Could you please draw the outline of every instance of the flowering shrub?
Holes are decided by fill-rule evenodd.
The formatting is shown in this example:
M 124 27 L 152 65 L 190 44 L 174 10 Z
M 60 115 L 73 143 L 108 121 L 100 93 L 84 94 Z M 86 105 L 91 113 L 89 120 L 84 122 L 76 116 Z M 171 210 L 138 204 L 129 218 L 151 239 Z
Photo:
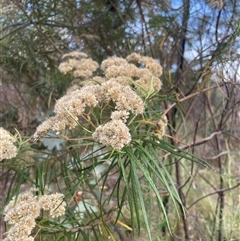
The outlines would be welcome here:
M 79 78 L 80 85 L 85 85 L 73 91 L 68 91 L 68 93 L 56 102 L 54 110 L 56 115 L 43 122 L 38 128 L 34 136 L 37 141 L 51 130 L 61 134 L 66 129 L 72 129 L 78 126 L 80 118 L 92 125 L 89 133 L 93 128 L 92 138 L 97 141 L 105 145 L 119 150 L 130 143 L 131 137 L 127 122 L 132 116 L 136 116 L 144 113 L 145 106 L 141 97 L 145 98 L 145 102 L 149 96 L 157 92 L 161 89 L 161 81 L 159 77 L 162 73 L 162 68 L 156 61 L 150 58 L 141 56 L 135 53 L 129 55 L 126 59 L 114 57 L 109 58 L 102 63 L 101 68 L 103 72 L 102 76 L 93 76 L 93 72 L 98 68 L 97 64 L 82 53 L 74 52 L 63 56 L 64 59 L 69 58 L 59 66 L 59 70 L 64 73 L 72 71 L 74 76 Z M 93 110 L 98 107 L 101 111 L 110 112 L 110 116 L 106 117 L 105 115 L 97 116 Z
M 11 226 L 6 235 L 5 240 L 31 240 L 42 233 L 57 240 L 67 237 L 73 240 L 88 240 L 99 235 L 106 239 L 115 235 L 123 238 L 122 227 L 134 233 L 136 229 L 140 229 L 140 220 L 144 220 L 150 240 L 151 235 L 142 182 L 147 186 L 164 216 L 169 227 L 165 208 L 159 188 L 170 195 L 174 207 L 181 203 L 175 184 L 163 162 L 161 156 L 170 153 L 176 156 L 183 156 L 183 152 L 164 140 L 166 132 L 167 118 L 163 115 L 162 100 L 160 93 L 162 83 L 160 79 L 162 68 L 156 60 L 134 53 L 125 58 L 111 57 L 102 62 L 100 66 L 85 54 L 78 52 L 73 52 L 63 56 L 63 60 L 58 69 L 68 78 L 73 77 L 72 85 L 64 96 L 56 101 L 54 108 L 54 115 L 48 118 L 39 125 L 33 137 L 35 141 L 40 141 L 47 149 L 43 152 L 39 149 L 30 148 L 33 161 L 20 153 L 17 158 L 25 161 L 13 169 L 21 179 L 15 178 L 16 190 L 11 183 L 8 197 L 12 196 L 12 200 L 4 207 L 5 221 Z M 2 145 L 0 151 L 1 160 L 7 163 L 4 159 L 15 158 L 18 149 L 13 145 L 14 139 L 4 130 L 0 128 Z M 33 184 L 34 188 L 26 192 L 19 192 L 20 186 L 26 186 L 30 188 Z M 194 159 L 185 153 L 185 158 Z M 46 193 L 47 188 L 52 194 Z M 49 216 L 44 215 L 49 210 Z M 125 222 L 119 221 L 121 217 Z M 117 223 L 121 228 L 116 227 Z

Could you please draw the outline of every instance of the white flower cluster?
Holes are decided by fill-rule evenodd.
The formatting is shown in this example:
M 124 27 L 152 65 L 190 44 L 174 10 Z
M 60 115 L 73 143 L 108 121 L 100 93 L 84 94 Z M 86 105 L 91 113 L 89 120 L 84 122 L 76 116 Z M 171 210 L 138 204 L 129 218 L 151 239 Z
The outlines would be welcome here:
M 4 220 L 8 223 L 13 225 L 7 233 L 7 237 L 3 241 L 16 241 L 21 240 L 32 241 L 35 239 L 30 236 L 33 228 L 37 225 L 35 219 L 39 216 L 42 209 L 49 212 L 50 217 L 54 218 L 59 217 L 65 214 L 65 210 L 66 204 L 63 200 L 63 194 L 58 193 L 37 197 L 34 193 L 37 189 L 30 189 L 29 191 L 19 194 L 18 197 L 14 197 L 4 209 L 4 216 L 5 214 Z
M 9 132 L 4 129 L 5 128 L 0 127 L 0 161 L 4 160 L 5 159 L 10 159 L 16 156 L 17 154 L 17 149 L 15 145 L 13 144 L 16 140 L 9 134 Z
M 72 72 L 74 77 L 84 79 L 90 78 L 95 70 L 98 68 L 98 63 L 89 58 L 88 57 L 85 53 L 75 51 L 68 54 L 66 54 L 63 56 L 64 62 L 59 65 L 59 70 L 64 74 L 69 73 L 67 72 Z
M 98 126 L 92 134 L 94 140 L 118 150 L 131 143 L 131 137 L 129 129 L 127 125 L 127 121 L 131 113 L 135 115 L 144 113 L 144 103 L 139 95 L 148 95 L 160 90 L 162 82 L 159 78 L 162 74 L 162 68 L 156 60 L 133 53 L 125 59 L 115 57 L 111 57 L 102 62 L 101 68 L 103 72 L 103 76 L 95 76 L 88 84 L 83 86 L 79 89 L 72 91 L 68 91 L 68 93 L 57 101 L 54 108 L 55 116 L 48 119 L 40 125 L 34 135 L 35 140 L 39 140 L 49 131 L 54 131 L 60 134 L 63 130 L 75 128 L 81 119 L 88 120 L 91 118 L 86 111 L 97 106 L 108 106 L 111 114 L 109 122 Z M 86 61 L 91 61 L 84 53 L 73 52 L 63 57 L 69 59 L 58 67 L 64 73 L 71 71 L 83 71 L 87 74 L 78 75 L 85 79 L 90 77 L 97 66 L 96 64 L 86 64 Z

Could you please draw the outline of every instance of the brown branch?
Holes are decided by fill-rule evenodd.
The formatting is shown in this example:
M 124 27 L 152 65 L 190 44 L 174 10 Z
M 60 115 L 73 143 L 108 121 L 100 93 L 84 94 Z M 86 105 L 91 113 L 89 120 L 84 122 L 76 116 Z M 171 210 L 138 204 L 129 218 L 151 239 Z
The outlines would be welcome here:
M 184 65 L 184 55 L 187 36 L 187 32 L 188 24 L 190 13 L 190 0 L 183 0 L 183 8 L 182 27 L 180 33 L 179 43 L 178 48 L 178 53 L 177 58 L 178 58 L 177 62 L 178 68 L 177 70 L 175 83 L 176 85 L 181 82 L 182 77 L 182 73 Z M 180 204 L 181 219 L 182 218 L 185 240 L 189 240 L 190 239 L 189 232 L 189 226 L 187 217 L 186 217 L 183 209 Z M 178 187 L 182 187 L 182 182 L 181 167 L 179 162 L 176 162 L 175 166 L 176 170 L 176 180 Z M 182 189 L 178 189 L 178 192 L 183 206 L 185 207 L 186 203 L 186 197 Z M 176 109 L 175 107 L 173 113 L 174 117 L 174 121 L 175 123 L 176 113 Z M 176 92 L 179 92 L 179 89 L 176 89 Z
M 209 140 L 211 140 L 213 137 L 222 133 L 220 130 L 219 132 L 215 132 L 213 133 L 209 136 L 205 138 L 197 140 L 194 142 L 192 142 L 188 144 L 184 144 L 178 147 L 178 149 L 179 149 L 183 150 L 193 146 L 197 146 L 205 143 Z M 166 153 L 168 154 L 165 154 L 163 158 L 164 160 L 170 155 L 172 154 L 170 153 Z M 174 151 L 177 151 L 177 149 L 174 149 Z
M 154 53 L 152 47 L 152 43 L 150 38 L 150 34 L 148 28 L 147 23 L 144 16 L 142 9 L 141 2 L 143 0 L 136 0 L 137 5 L 139 10 L 140 15 L 146 31 L 146 36 L 148 40 L 149 44 L 152 57 L 153 59 L 154 57 Z
M 198 199 L 188 206 L 187 209 L 188 210 L 192 207 L 197 203 L 203 199 L 210 196 L 217 194 L 219 195 L 219 193 L 223 193 L 223 192 L 232 190 L 240 186 L 240 183 L 239 183 L 234 186 L 229 188 L 221 189 L 215 191 L 207 194 Z
M 228 151 L 224 151 L 222 152 L 217 155 L 213 157 L 211 157 L 207 158 L 209 157 L 205 157 L 205 159 L 209 160 L 213 160 L 217 159 L 221 156 L 228 154 Z
M 186 149 L 193 146 L 197 146 L 205 143 L 209 140 L 210 140 L 216 135 L 218 135 L 222 133 L 221 131 L 217 131 L 219 132 L 215 132 L 213 133 L 209 136 L 205 138 L 197 140 L 188 144 L 185 144 L 181 146 L 178 147 L 181 149 Z
M 211 90 L 215 88 L 218 88 L 218 86 L 213 86 L 211 87 L 205 88 L 200 90 L 196 92 L 186 96 L 181 99 L 178 100 L 169 107 L 168 108 L 163 114 L 164 115 L 165 115 L 179 103 L 192 98 L 193 97 L 203 92 L 205 92 Z

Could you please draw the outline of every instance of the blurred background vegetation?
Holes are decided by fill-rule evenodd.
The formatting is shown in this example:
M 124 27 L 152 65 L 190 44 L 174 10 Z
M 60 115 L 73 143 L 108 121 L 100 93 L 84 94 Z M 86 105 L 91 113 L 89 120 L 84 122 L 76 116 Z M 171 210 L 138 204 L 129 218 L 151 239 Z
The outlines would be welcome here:
M 163 67 L 163 86 L 158 100 L 154 99 L 155 108 L 166 113 L 169 125 L 165 141 L 172 145 L 208 162 L 211 167 L 207 168 L 167 153 L 159 154 L 174 181 L 186 212 L 178 216 L 168 195 L 163 192 L 162 197 L 172 229 L 172 233 L 167 229 L 163 214 L 155 212 L 154 201 L 149 202 L 148 210 L 151 231 L 154 240 L 239 240 L 240 228 L 240 197 L 239 193 L 240 179 L 239 157 L 240 153 L 240 76 L 239 61 L 240 3 L 236 0 L 199 1 L 195 0 L 78 0 L 24 0 L 2 0 L 0 14 L 1 35 L 0 40 L 0 72 L 0 125 L 13 133 L 16 127 L 23 136 L 31 136 L 41 121 L 51 115 L 55 100 L 61 97 L 74 82 L 73 77 L 61 74 L 58 69 L 63 54 L 73 50 L 85 52 L 98 63 L 110 56 L 125 57 L 134 51 L 157 59 Z M 12 173 L 6 174 L 3 166 L 1 182 L 2 193 L 9 194 L 9 178 L 15 180 Z M 119 240 L 131 240 L 130 229 L 126 228 L 124 239 L 120 234 Z M 46 168 L 51 165 L 52 170 L 58 170 L 58 165 L 50 162 L 40 168 Z M 56 149 L 50 148 L 52 158 L 57 158 Z M 53 171 L 50 175 L 57 179 L 62 175 Z M 146 191 L 144 198 L 148 201 L 149 196 L 154 195 Z M 141 239 L 149 240 L 142 229 Z M 36 148 L 46 151 L 44 147 L 31 143 Z M 47 158 L 46 153 L 40 158 Z M 109 184 L 111 190 L 114 184 Z M 1 202 L 5 202 L 4 196 Z M 115 236 L 119 236 L 118 230 Z

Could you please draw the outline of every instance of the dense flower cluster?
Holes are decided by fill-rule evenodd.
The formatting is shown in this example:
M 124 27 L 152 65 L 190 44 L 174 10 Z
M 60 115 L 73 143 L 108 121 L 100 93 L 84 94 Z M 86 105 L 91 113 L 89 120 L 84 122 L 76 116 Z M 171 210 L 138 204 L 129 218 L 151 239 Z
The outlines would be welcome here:
M 3 240 L 6 241 L 19 240 L 30 241 L 35 239 L 30 236 L 33 229 L 36 225 L 35 219 L 40 215 L 41 208 L 42 209 L 49 212 L 51 218 L 59 217 L 65 214 L 65 208 L 66 204 L 63 200 L 63 194 L 56 193 L 56 194 L 45 195 L 38 197 L 34 195 L 35 189 L 30 189 L 29 191 L 19 194 L 18 197 L 14 197 L 5 208 L 4 211 L 5 216 L 4 219 L 8 223 L 13 225 L 7 233 L 7 237 Z
M 112 120 L 103 125 L 98 126 L 93 134 L 93 139 L 107 146 L 111 146 L 112 148 L 120 150 L 121 149 L 125 146 L 129 144 L 131 140 L 131 136 L 128 128 L 122 120 Z
M 48 211 L 49 211 L 49 215 L 53 218 L 59 217 L 65 214 L 65 208 L 66 204 L 67 203 L 63 202 L 63 194 L 57 193 L 53 194 L 45 195 L 39 197 L 38 204 L 43 210 Z
M 95 70 L 98 68 L 98 63 L 89 58 L 88 57 L 85 53 L 75 51 L 68 54 L 66 54 L 63 56 L 64 62 L 59 65 L 59 70 L 64 74 L 68 73 L 68 72 L 72 71 L 74 77 L 84 79 L 90 78 Z
M 126 111 L 130 111 L 135 114 L 139 114 L 143 113 L 144 109 L 144 105 L 142 100 L 137 94 L 137 93 L 132 90 L 129 85 L 125 86 L 120 84 L 115 81 L 111 80 L 108 81 L 104 82 L 101 86 L 101 90 L 104 96 L 103 98 L 108 102 L 111 100 L 117 105 L 115 106 L 116 110 L 119 110 Z
M 133 53 L 125 59 L 116 57 L 111 57 L 102 62 L 101 68 L 103 72 L 103 76 L 94 76 L 88 84 L 72 91 L 68 91 L 67 94 L 58 100 L 54 108 L 55 116 L 48 119 L 38 127 L 34 137 L 37 140 L 41 139 L 49 131 L 54 131 L 59 133 L 67 129 L 71 129 L 77 126 L 82 116 L 86 117 L 86 111 L 99 105 L 108 105 L 111 112 L 110 121 L 97 127 L 92 136 L 94 140 L 111 147 L 115 149 L 120 149 L 127 145 L 131 142 L 131 136 L 127 124 L 130 114 L 138 115 L 144 113 L 144 103 L 140 96 L 148 95 L 161 90 L 161 81 L 159 78 L 162 73 L 162 68 L 156 60 Z M 84 80 L 91 77 L 97 66 L 94 61 L 91 60 L 83 53 L 74 52 L 63 56 L 67 60 L 59 66 L 60 71 L 66 73 L 74 70 L 73 75 L 80 77 Z
M 161 88 L 162 83 L 159 78 L 162 74 L 162 68 L 159 63 L 155 60 L 149 57 L 145 57 L 140 55 L 136 53 L 133 53 L 125 59 L 114 57 L 109 58 L 102 62 L 101 68 L 105 72 L 105 76 L 107 80 L 114 80 L 114 81 L 124 85 L 133 84 L 137 87 L 138 91 L 140 91 L 142 95 L 150 94 L 159 91 Z
M 4 160 L 5 159 L 10 159 L 16 156 L 17 154 L 17 149 L 15 145 L 13 144 L 16 140 L 9 134 L 9 132 L 4 129 L 5 128 L 0 127 L 0 161 Z

